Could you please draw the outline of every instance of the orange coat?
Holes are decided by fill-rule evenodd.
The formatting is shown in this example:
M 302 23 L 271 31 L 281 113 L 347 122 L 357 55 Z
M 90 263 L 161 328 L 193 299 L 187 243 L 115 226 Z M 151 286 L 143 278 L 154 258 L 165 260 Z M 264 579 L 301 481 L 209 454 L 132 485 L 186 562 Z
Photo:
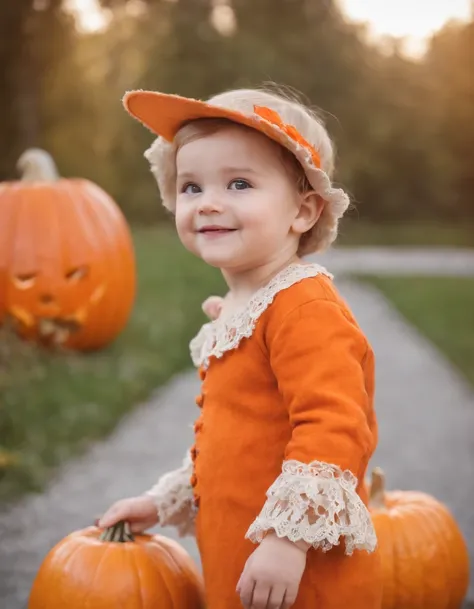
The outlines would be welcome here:
M 195 363 L 201 367 L 202 391 L 196 401 L 202 412 L 195 424 L 196 442 L 191 452 L 194 465 L 192 484 L 196 509 L 196 536 L 202 560 L 208 609 L 242 609 L 236 586 L 248 558 L 269 527 L 293 540 L 304 539 L 312 543 L 295 609 L 342 609 L 346 607 L 370 609 L 381 608 L 381 573 L 374 532 L 366 506 L 367 494 L 364 482 L 368 462 L 376 447 L 377 431 L 373 406 L 374 384 L 374 358 L 370 345 L 328 276 L 316 265 L 292 265 L 256 294 L 245 311 L 225 322 L 218 320 L 206 325 L 191 345 Z

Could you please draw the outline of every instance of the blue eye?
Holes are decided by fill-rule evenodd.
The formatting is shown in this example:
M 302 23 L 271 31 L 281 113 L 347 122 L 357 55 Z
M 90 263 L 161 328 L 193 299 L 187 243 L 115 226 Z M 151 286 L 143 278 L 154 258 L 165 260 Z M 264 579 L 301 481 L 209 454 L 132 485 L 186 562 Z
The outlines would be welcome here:
M 201 189 L 197 184 L 193 183 L 187 183 L 189 184 L 185 184 L 182 188 L 182 192 L 188 194 L 197 194 L 201 192 Z
M 229 189 L 234 190 L 244 190 L 252 187 L 249 182 L 243 179 L 234 179 L 229 185 Z

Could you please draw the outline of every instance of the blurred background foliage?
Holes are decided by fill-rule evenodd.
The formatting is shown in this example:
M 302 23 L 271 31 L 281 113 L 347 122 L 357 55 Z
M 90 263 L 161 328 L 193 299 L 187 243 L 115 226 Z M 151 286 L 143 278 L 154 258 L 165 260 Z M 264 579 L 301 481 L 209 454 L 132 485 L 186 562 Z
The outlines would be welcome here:
M 271 81 L 297 89 L 310 104 L 321 108 L 339 153 L 337 180 L 352 193 L 356 217 L 372 223 L 444 223 L 463 225 L 474 223 L 474 79 L 472 71 L 474 55 L 474 22 L 451 22 L 433 36 L 423 57 L 412 58 L 402 54 L 398 40 L 386 40 L 384 45 L 370 43 L 363 25 L 347 22 L 334 0 L 201 0 L 100 0 L 107 16 L 107 26 L 94 33 L 80 31 L 69 8 L 60 0 L 17 0 L 0 6 L 0 180 L 16 179 L 15 160 L 27 146 L 41 146 L 53 154 L 63 176 L 85 176 L 99 183 L 114 196 L 133 224 L 164 220 L 143 153 L 153 136 L 127 116 L 120 105 L 124 91 L 135 88 L 155 89 L 204 98 L 227 88 L 252 86 Z

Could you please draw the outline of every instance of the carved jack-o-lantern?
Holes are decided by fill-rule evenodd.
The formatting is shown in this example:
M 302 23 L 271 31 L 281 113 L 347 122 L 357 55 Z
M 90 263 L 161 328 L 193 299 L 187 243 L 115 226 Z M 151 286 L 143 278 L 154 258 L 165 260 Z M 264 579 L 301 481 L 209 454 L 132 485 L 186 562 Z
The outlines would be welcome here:
M 18 165 L 23 174 L 21 181 L 0 183 L 0 324 L 10 317 L 21 336 L 47 344 L 58 344 L 68 348 L 84 350 L 100 348 L 115 338 L 127 322 L 134 302 L 136 283 L 135 261 L 131 236 L 125 218 L 113 200 L 98 186 L 86 179 L 60 179 L 51 156 L 42 150 L 30 149 L 21 156 Z

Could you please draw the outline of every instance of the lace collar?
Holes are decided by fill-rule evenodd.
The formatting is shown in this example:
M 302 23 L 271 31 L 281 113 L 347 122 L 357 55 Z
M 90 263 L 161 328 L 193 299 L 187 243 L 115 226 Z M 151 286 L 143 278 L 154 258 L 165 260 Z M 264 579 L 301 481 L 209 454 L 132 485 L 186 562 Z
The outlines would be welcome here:
M 219 358 L 225 353 L 237 348 L 242 339 L 250 337 L 260 316 L 270 305 L 279 292 L 290 287 L 304 279 L 323 274 L 332 279 L 332 275 L 323 267 L 317 264 L 304 264 L 296 263 L 290 265 L 272 278 L 270 282 L 255 292 L 245 307 L 224 320 L 218 319 L 203 325 L 200 331 L 190 343 L 190 350 L 192 361 L 196 367 L 202 366 L 207 367 L 211 356 Z

